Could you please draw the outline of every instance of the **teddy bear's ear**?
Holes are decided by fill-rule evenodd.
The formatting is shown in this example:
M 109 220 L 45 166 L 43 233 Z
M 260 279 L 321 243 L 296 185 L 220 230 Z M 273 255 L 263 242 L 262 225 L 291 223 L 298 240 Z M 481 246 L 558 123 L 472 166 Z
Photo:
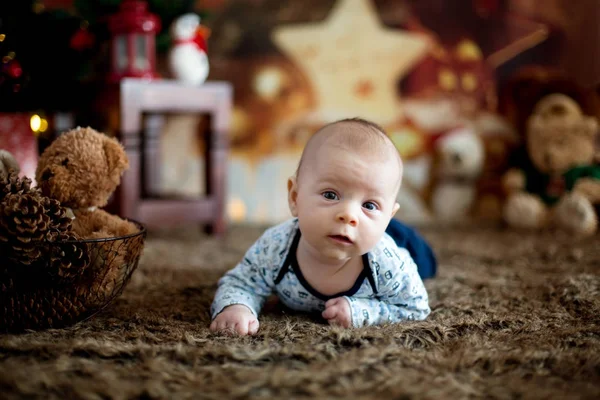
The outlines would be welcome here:
M 5 150 L 0 149 L 0 177 L 2 177 L 3 173 L 9 174 L 7 173 L 12 170 L 16 173 L 20 172 L 19 164 L 11 153 Z
M 123 171 L 129 167 L 128 160 L 124 149 L 121 144 L 114 139 L 107 137 L 104 142 L 103 147 L 107 161 L 109 172 L 111 174 L 117 173 L 120 176 Z
M 585 129 L 587 134 L 592 140 L 597 149 L 600 142 L 600 137 L 598 120 L 594 117 L 587 117 L 585 118 L 586 122 L 586 128 L 588 129 Z

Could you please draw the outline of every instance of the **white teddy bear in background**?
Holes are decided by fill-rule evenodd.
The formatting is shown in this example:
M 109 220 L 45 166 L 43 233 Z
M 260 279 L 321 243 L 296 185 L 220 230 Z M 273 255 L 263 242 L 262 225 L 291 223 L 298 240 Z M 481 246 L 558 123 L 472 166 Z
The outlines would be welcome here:
M 432 167 L 432 185 L 430 201 L 430 206 L 436 219 L 445 222 L 461 221 L 467 218 L 472 211 L 477 195 L 477 182 L 483 170 L 485 161 L 485 149 L 481 137 L 470 128 L 461 128 L 448 133 L 436 142 L 434 160 Z

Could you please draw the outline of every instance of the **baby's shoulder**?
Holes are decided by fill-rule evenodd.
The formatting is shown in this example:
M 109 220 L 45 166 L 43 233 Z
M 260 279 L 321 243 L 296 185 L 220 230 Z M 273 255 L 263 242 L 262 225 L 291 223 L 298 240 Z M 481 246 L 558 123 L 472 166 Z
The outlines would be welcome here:
M 288 250 L 298 229 L 297 219 L 293 218 L 266 229 L 258 240 L 255 245 L 257 247 L 267 255 L 276 255 L 280 256 Z
M 261 236 L 261 239 L 268 242 L 272 244 L 283 243 L 287 243 L 292 236 L 297 232 L 298 228 L 298 223 L 296 218 L 292 218 L 294 219 L 289 219 L 276 225 L 267 228 Z
M 398 246 L 391 236 L 384 232 L 384 235 L 369 254 L 371 262 L 376 266 L 380 273 L 393 269 L 402 268 L 405 263 L 414 263 L 410 254 L 407 249 Z

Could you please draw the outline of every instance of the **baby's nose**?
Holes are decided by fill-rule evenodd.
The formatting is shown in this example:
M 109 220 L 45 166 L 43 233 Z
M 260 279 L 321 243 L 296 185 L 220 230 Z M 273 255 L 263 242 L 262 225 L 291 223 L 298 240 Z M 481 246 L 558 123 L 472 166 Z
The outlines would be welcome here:
M 352 226 L 356 226 L 358 223 L 358 219 L 356 215 L 350 207 L 345 207 L 339 212 L 337 216 L 337 220 L 342 223 L 351 225 Z

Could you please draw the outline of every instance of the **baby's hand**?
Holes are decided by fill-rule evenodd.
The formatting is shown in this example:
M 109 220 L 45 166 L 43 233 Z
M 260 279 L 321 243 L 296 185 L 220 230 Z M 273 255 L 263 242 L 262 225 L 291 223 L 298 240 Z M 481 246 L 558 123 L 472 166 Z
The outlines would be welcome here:
M 351 309 L 348 300 L 342 297 L 341 297 L 328 300 L 325 305 L 325 309 L 322 313 L 323 318 L 327 319 L 330 325 L 339 325 L 343 327 L 348 328 L 352 326 L 351 315 Z
M 237 304 L 226 307 L 221 313 L 220 312 L 212 322 L 210 326 L 210 331 L 227 331 L 241 335 L 253 335 L 258 331 L 259 323 L 257 319 L 247 306 Z

